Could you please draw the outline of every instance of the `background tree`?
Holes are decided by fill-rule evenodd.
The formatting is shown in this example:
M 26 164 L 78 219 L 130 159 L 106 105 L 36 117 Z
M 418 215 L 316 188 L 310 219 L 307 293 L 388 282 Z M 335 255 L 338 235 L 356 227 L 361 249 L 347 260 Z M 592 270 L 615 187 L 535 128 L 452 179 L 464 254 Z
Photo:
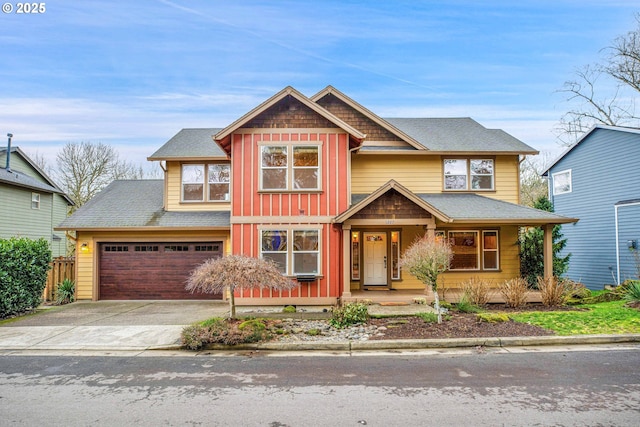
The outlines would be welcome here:
M 542 178 L 541 173 L 549 157 L 549 153 L 541 153 L 540 155 L 534 156 L 528 156 L 520 163 L 520 204 L 532 207 L 538 199 L 548 194 L 548 181 Z
M 297 286 L 294 282 L 282 275 L 275 262 L 269 259 L 261 259 L 238 255 L 231 255 L 207 260 L 192 272 L 187 282 L 185 289 L 192 292 L 213 293 L 221 293 L 229 288 L 230 300 L 230 318 L 236 318 L 235 300 L 234 293 L 236 288 L 251 289 L 258 289 L 269 288 L 279 290 L 286 290 Z
M 615 39 L 610 46 L 602 50 L 605 54 L 604 62 L 586 66 L 576 71 L 575 78 L 564 83 L 563 88 L 559 91 L 565 94 L 570 105 L 569 111 L 562 116 L 557 130 L 560 141 L 567 145 L 574 143 L 591 127 L 596 124 L 640 127 L 640 117 L 635 110 L 637 98 L 640 92 L 640 14 L 636 15 L 637 28 Z
M 140 167 L 120 159 L 117 151 L 112 147 L 102 143 L 82 142 L 78 143 L 67 143 L 58 154 L 56 160 L 56 179 L 70 198 L 75 202 L 75 210 L 84 204 L 115 179 L 142 179 L 144 174 Z
M 434 236 L 427 235 L 423 238 L 417 239 L 404 253 L 400 262 L 401 266 L 408 269 L 409 273 L 426 285 L 431 287 L 435 297 L 434 305 L 438 318 L 438 323 L 442 323 L 442 317 L 439 300 L 437 285 L 437 281 L 438 275 L 448 269 L 453 255 L 452 249 L 448 241 L 444 239 L 439 239 Z
M 521 231 L 519 240 L 520 248 L 521 277 L 527 280 L 529 286 L 533 287 L 537 286 L 537 278 L 544 276 L 543 238 L 544 234 L 542 228 L 534 227 Z M 560 277 L 568 271 L 571 254 L 567 254 L 563 258 L 559 254 L 566 245 L 568 239 L 562 239 L 561 225 L 555 225 L 552 231 L 553 251 L 553 276 Z M 537 209 L 553 212 L 553 206 L 546 196 L 542 196 L 534 203 L 533 207 Z

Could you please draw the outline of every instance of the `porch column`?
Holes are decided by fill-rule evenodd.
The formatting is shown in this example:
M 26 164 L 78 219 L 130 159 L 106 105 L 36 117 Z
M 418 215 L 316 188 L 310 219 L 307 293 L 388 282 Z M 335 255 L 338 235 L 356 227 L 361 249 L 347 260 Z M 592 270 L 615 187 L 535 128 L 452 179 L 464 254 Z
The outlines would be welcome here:
M 425 225 L 425 229 L 426 231 L 425 235 L 431 238 L 435 238 L 435 234 L 436 226 L 435 219 L 432 217 L 429 222 Z
M 554 224 L 547 224 L 543 226 L 543 252 L 544 274 L 544 278 L 547 279 L 551 278 L 553 275 L 553 244 L 552 235 Z
M 350 298 L 351 296 L 350 288 L 351 274 L 350 258 L 351 248 L 351 225 L 344 224 L 342 225 L 343 245 L 342 255 L 343 271 L 343 289 L 342 298 Z

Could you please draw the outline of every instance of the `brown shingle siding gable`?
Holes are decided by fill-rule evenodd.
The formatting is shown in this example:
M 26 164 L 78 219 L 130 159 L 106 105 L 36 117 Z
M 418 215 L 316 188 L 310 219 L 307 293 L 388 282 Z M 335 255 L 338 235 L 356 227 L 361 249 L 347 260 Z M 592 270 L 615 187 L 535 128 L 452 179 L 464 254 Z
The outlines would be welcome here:
M 367 140 L 376 141 L 403 141 L 402 139 L 385 129 L 363 114 L 350 106 L 330 93 L 315 102 L 320 105 L 337 117 L 367 135 Z
M 432 218 L 431 214 L 393 189 L 391 189 L 382 196 L 357 213 L 353 215 L 353 219 L 377 219 L 383 217 L 393 219 L 428 218 Z
M 338 126 L 320 115 L 290 95 L 284 98 L 268 109 L 246 123 L 242 127 L 249 128 L 297 128 L 301 129 L 316 128 L 337 128 Z

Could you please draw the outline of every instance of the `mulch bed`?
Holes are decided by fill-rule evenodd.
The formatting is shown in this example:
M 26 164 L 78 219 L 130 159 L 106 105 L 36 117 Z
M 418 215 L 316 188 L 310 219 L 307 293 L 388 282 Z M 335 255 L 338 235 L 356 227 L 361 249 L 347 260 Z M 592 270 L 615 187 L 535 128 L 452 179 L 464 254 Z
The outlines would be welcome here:
M 419 317 L 407 317 L 393 318 L 371 319 L 369 323 L 378 326 L 383 326 L 387 328 L 382 336 L 373 336 L 368 339 L 373 340 L 396 339 L 423 339 L 448 338 L 495 337 L 534 336 L 543 336 L 554 335 L 554 332 L 538 326 L 511 321 L 496 323 L 478 322 L 475 313 L 448 313 L 449 319 L 440 324 L 434 323 L 427 323 Z
M 511 321 L 496 323 L 478 322 L 476 313 L 462 313 L 451 311 L 447 315 L 448 320 L 443 320 L 442 324 L 424 322 L 420 317 L 413 317 L 370 319 L 370 323 L 379 326 L 385 326 L 387 329 L 382 336 L 371 337 L 370 340 L 397 339 L 421 339 L 454 338 L 535 336 L 545 336 L 554 335 L 555 332 L 538 326 Z M 571 306 L 557 307 L 550 307 L 539 304 L 528 304 L 523 308 L 512 308 L 502 304 L 490 304 L 487 309 L 492 312 L 515 313 L 525 311 L 570 311 L 583 310 Z

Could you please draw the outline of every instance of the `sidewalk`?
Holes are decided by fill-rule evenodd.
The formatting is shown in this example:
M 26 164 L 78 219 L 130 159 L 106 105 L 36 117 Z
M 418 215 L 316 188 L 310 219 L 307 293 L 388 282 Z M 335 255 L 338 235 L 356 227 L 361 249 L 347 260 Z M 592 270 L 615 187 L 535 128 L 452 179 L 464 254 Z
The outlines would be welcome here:
M 65 306 L 47 308 L 36 314 L 0 324 L 0 355 L 8 355 L 15 351 L 113 351 L 179 350 L 181 330 L 189 324 L 216 316 L 223 317 L 228 314 L 228 304 L 219 302 L 129 302 L 118 302 L 76 303 Z M 330 342 L 316 341 L 289 343 L 272 342 L 240 345 L 231 347 L 213 346 L 208 348 L 219 350 L 301 351 L 320 350 L 324 351 L 397 350 L 436 349 L 470 347 L 501 347 L 555 345 L 587 345 L 621 343 L 640 343 L 640 334 L 611 335 L 487 338 L 349 341 Z M 419 305 L 397 306 L 383 306 L 375 305 L 370 307 L 370 314 L 413 314 L 417 312 L 430 310 L 429 306 Z M 238 316 L 256 316 L 280 313 L 282 308 L 268 307 L 237 307 Z M 308 308 L 306 312 L 296 313 L 295 317 L 328 318 L 328 313 L 321 308 Z

